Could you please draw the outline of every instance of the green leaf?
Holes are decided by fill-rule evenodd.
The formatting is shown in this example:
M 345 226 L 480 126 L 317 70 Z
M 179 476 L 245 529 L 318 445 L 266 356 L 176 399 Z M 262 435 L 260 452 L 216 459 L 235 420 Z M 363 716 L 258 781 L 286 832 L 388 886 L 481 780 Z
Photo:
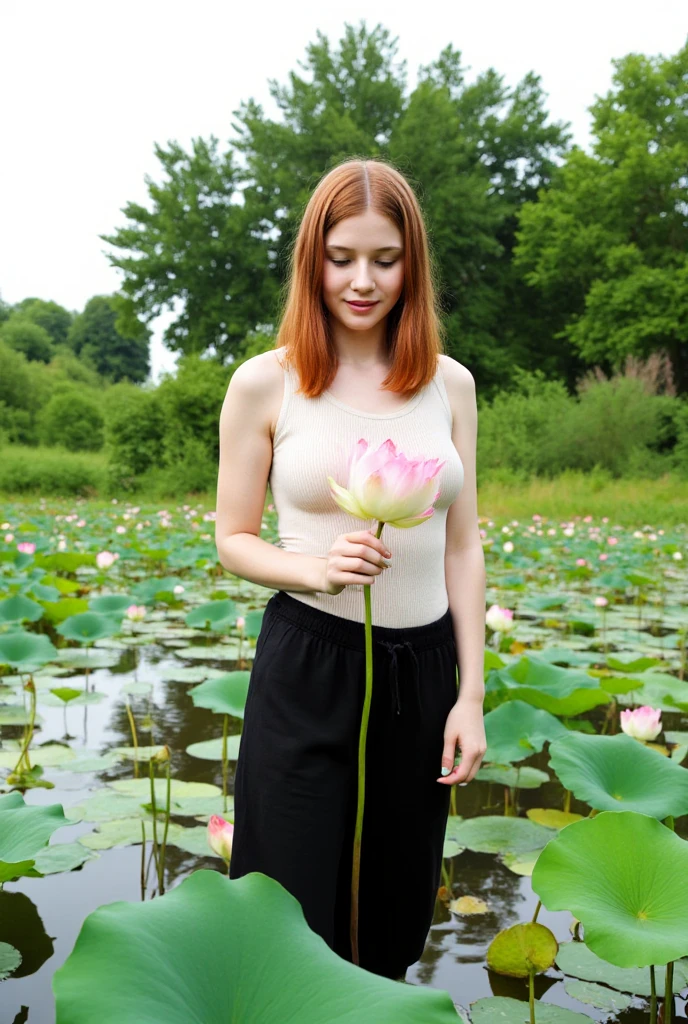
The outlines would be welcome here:
M 304 1024 L 360 1024 L 362 1018 L 382 1024 L 450 1024 L 458 1019 L 448 992 L 401 984 L 361 969 L 333 952 L 321 937 L 308 928 L 300 903 L 273 878 L 255 871 L 232 882 L 217 871 L 200 870 L 193 873 L 162 897 L 144 903 L 120 902 L 98 908 L 86 918 L 71 954 L 53 977 L 58 1024 L 110 1024 L 145 1019 L 148 1024 L 225 1024 L 232 1019 L 263 1023 L 292 1020 Z
M 545 710 L 553 715 L 574 716 L 609 701 L 609 695 L 600 686 L 599 681 L 582 671 L 562 668 L 547 663 L 531 653 L 507 668 L 491 672 L 486 683 L 486 692 L 495 692 L 510 700 L 518 699 Z
M 35 867 L 43 875 L 70 871 L 80 866 L 88 860 L 94 859 L 97 855 L 88 850 L 78 842 L 49 845 L 38 852 L 35 858 Z
M 527 1000 L 521 1000 L 509 997 L 492 996 L 479 999 L 470 1004 L 471 1024 L 527 1024 L 530 1018 Z M 590 1017 L 551 1003 L 536 1001 L 535 1024 L 590 1024 Z
M 31 671 L 44 665 L 53 659 L 57 653 L 56 649 L 47 636 L 20 630 L 0 636 L 0 664 L 6 664 L 24 671 Z
M 22 962 L 22 957 L 19 951 L 13 946 L 4 942 L 0 942 L 0 981 L 4 980 L 12 974 Z
M 556 960 L 558 966 L 565 974 L 588 981 L 601 982 L 617 990 L 643 996 L 651 996 L 650 966 L 642 968 L 626 968 L 618 967 L 596 955 L 584 942 L 571 941 L 560 944 Z M 674 962 L 673 988 L 674 992 L 679 992 L 688 985 L 688 959 L 681 959 Z
M 251 672 L 245 671 L 233 671 L 217 677 L 212 678 L 189 690 L 189 694 L 195 706 L 209 709 L 216 713 L 226 714 L 243 719 Z
M 111 636 L 117 632 L 120 626 L 108 616 L 94 611 L 87 611 L 80 614 L 71 616 L 57 627 L 57 631 L 66 638 L 83 643 L 91 643 L 98 639 Z
M 532 887 L 548 910 L 568 910 L 583 923 L 586 944 L 599 956 L 620 967 L 659 966 L 688 954 L 688 889 L 684 883 L 688 873 L 688 843 L 653 817 L 632 811 L 605 812 L 568 825 L 542 851 L 533 871 Z
M 31 621 L 36 621 L 42 617 L 44 613 L 43 606 L 29 599 L 22 595 L 17 594 L 0 602 L 0 622 L 4 623 L 21 622 L 26 620 Z
M 531 704 L 515 699 L 506 702 L 484 716 L 487 749 L 484 760 L 501 764 L 519 761 L 542 749 L 545 743 L 566 734 L 566 728 L 555 716 L 544 710 L 534 708 Z
M 625 1010 L 632 1002 L 631 996 L 617 992 L 603 985 L 588 981 L 565 979 L 564 986 L 566 993 L 570 996 L 595 1007 L 615 1013 Z
M 488 968 L 504 975 L 526 979 L 530 973 L 541 973 L 549 969 L 554 963 L 558 948 L 557 940 L 550 929 L 538 922 L 531 922 L 515 924 L 501 931 L 493 939 L 488 947 L 486 956 Z
M 556 831 L 536 824 L 526 819 L 501 816 L 483 816 L 465 820 L 454 829 L 454 839 L 460 845 L 477 852 L 498 853 L 524 853 L 528 851 L 541 849 L 556 835 Z
M 185 622 L 187 626 L 203 628 L 207 626 L 212 630 L 220 630 L 232 625 L 236 620 L 237 615 L 235 603 L 229 599 L 221 599 L 216 601 L 211 601 L 193 609 L 186 615 Z
M 519 767 L 510 765 L 492 764 L 486 764 L 477 771 L 475 778 L 480 780 L 494 782 L 511 788 L 534 789 L 538 788 L 543 784 L 550 781 L 547 773 L 530 766 Z
M 64 815 L 62 806 L 58 804 L 43 806 L 25 805 L 22 795 L 18 794 L 22 803 L 5 803 L 4 798 L 0 798 L 0 861 L 12 863 L 34 857 L 41 848 L 46 845 L 52 834 L 57 828 L 70 823 Z
M 192 756 L 203 759 L 221 761 L 222 757 L 222 737 L 190 744 L 185 751 Z M 227 760 L 237 760 L 238 758 L 241 737 L 240 733 L 227 736 Z
M 592 736 L 579 733 L 570 733 L 550 745 L 550 765 L 564 786 L 573 792 L 576 797 L 598 810 L 633 810 L 663 819 L 669 815 L 678 816 L 688 813 L 688 772 L 676 762 L 623 733 L 611 736 Z

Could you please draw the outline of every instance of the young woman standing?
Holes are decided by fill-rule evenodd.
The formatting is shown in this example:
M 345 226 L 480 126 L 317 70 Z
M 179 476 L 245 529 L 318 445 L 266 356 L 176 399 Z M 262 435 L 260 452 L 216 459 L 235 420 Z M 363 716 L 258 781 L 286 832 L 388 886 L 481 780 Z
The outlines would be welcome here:
M 371 586 L 374 676 L 366 749 L 366 781 L 359 891 L 359 964 L 368 971 L 399 980 L 423 952 L 434 911 L 451 786 L 474 778 L 484 753 L 483 690 L 485 567 L 477 517 L 475 460 L 477 416 L 474 382 L 468 369 L 442 353 L 427 238 L 420 209 L 407 179 L 383 160 L 350 160 L 334 168 L 320 181 L 305 210 L 293 251 L 289 291 L 275 349 L 248 359 L 233 373 L 221 414 L 216 540 L 220 562 L 232 573 L 276 591 L 267 604 L 252 669 L 235 778 L 234 836 L 230 879 L 258 870 L 276 879 L 300 901 L 307 923 L 341 956 L 351 961 L 350 927 L 352 858 L 358 783 L 358 740 L 365 689 L 364 586 Z M 407 457 L 443 460 L 433 516 L 415 528 L 375 530 L 336 505 L 327 482 L 328 474 L 346 488 L 348 457 L 360 437 L 375 449 L 389 437 Z M 278 514 L 279 547 L 259 538 L 268 481 Z

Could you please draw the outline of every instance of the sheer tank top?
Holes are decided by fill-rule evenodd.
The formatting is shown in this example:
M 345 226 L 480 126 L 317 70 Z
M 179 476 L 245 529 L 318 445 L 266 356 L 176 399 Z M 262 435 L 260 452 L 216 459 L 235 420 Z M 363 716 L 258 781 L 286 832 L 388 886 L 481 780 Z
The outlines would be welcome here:
M 387 413 L 362 412 L 344 403 L 327 391 L 314 399 L 297 393 L 298 377 L 295 367 L 288 366 L 281 351 L 277 357 L 284 370 L 284 392 L 273 441 L 273 455 L 269 481 L 278 521 L 278 546 L 287 551 L 326 557 L 338 534 L 377 528 L 377 519 L 362 520 L 340 508 L 333 498 L 327 479 L 328 475 L 345 488 L 348 484 L 347 459 L 360 437 L 375 449 L 389 437 L 406 457 L 447 460 L 436 477 L 439 496 L 434 503 L 434 514 L 426 521 L 409 529 L 383 525 L 381 539 L 392 553 L 391 567 L 376 575 L 371 591 L 372 624 L 395 628 L 424 625 L 439 619 L 448 608 L 444 561 L 447 511 L 463 487 L 464 473 L 462 461 L 452 439 L 452 416 L 440 360 L 433 379 L 397 410 Z M 350 584 L 335 596 L 320 592 L 284 591 L 294 598 L 325 612 L 363 623 L 365 619 L 363 585 Z

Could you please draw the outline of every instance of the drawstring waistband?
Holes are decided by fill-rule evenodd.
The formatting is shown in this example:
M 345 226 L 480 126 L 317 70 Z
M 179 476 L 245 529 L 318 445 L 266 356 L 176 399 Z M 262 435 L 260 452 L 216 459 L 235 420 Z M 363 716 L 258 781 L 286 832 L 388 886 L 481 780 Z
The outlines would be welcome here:
M 407 648 L 414 662 L 414 682 L 416 693 L 416 698 L 417 706 L 419 706 L 419 666 L 417 657 L 413 646 L 408 640 L 401 643 L 394 643 L 383 640 L 378 640 L 377 642 L 386 648 L 391 654 L 390 674 L 389 678 L 392 689 L 392 693 L 396 706 L 396 714 L 401 715 L 401 707 L 399 689 L 398 668 L 397 651 L 403 648 Z

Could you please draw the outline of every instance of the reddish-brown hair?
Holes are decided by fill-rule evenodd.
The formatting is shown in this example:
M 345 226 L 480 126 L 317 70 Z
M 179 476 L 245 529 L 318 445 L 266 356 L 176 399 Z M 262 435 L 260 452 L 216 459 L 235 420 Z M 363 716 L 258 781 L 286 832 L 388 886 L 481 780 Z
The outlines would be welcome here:
M 371 209 L 389 218 L 399 229 L 403 237 L 404 281 L 402 293 L 387 318 L 387 343 L 393 365 L 381 386 L 393 392 L 412 395 L 429 382 L 436 372 L 438 354 L 443 351 L 441 324 L 437 305 L 434 273 L 426 231 L 420 207 L 409 183 L 401 173 L 384 161 L 368 159 L 350 159 L 333 168 L 320 180 L 307 204 L 290 256 L 286 295 L 275 347 L 285 346 L 285 356 L 298 373 L 301 393 L 315 398 L 330 386 L 337 371 L 337 355 L 329 333 L 328 312 L 322 298 L 324 240 L 328 231 L 342 220 Z

